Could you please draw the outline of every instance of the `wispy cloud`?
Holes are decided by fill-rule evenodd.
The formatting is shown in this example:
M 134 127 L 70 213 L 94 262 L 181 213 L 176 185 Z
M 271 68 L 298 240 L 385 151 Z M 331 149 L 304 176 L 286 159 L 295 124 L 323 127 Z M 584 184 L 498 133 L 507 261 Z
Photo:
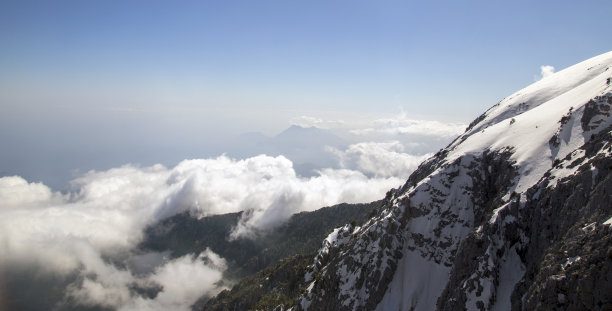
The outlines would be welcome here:
M 310 127 L 329 128 L 340 127 L 345 125 L 347 123 L 343 120 L 326 120 L 310 116 L 298 116 L 300 117 L 295 117 L 290 120 L 291 125 L 295 125 L 303 127 Z
M 543 79 L 555 73 L 555 69 L 553 66 L 547 65 L 543 65 L 541 66 L 540 67 L 540 74 L 535 79 L 536 81 L 539 80 Z
M 198 255 L 187 255 L 171 260 L 166 260 L 147 275 L 137 275 L 126 269 L 121 269 L 102 260 L 97 253 L 85 254 L 81 253 L 83 267 L 80 273 L 79 282 L 71 284 L 67 289 L 66 296 L 71 298 L 77 305 L 93 307 L 100 306 L 120 310 L 191 310 L 191 306 L 203 295 L 211 296 L 223 288 L 214 284 L 222 279 L 222 273 L 226 268 L 225 260 L 221 258 L 210 250 L 206 250 Z M 152 298 L 134 293 L 133 288 L 156 291 L 156 296 Z
M 204 294 L 209 296 L 218 292 L 220 288 L 215 283 L 221 280 L 223 272 L 227 267 L 224 259 L 220 257 L 209 249 L 207 249 L 197 256 L 189 255 L 183 256 L 168 262 L 155 270 L 153 274 L 149 276 L 141 282 L 150 283 L 160 286 L 162 290 L 153 298 L 148 298 L 141 296 L 136 297 L 121 306 L 120 310 L 191 310 L 191 306 Z
M 369 134 L 402 135 L 415 135 L 448 138 L 454 137 L 462 133 L 465 129 L 466 125 L 462 123 L 448 123 L 432 120 L 428 120 L 410 119 L 403 113 L 394 118 L 387 118 L 374 120 L 369 127 L 351 130 L 353 134 L 365 136 Z
M 369 178 L 359 171 L 343 169 L 324 169 L 319 172 L 319 176 L 306 179 L 283 178 L 273 181 L 262 183 L 256 187 L 257 191 L 250 194 L 244 201 L 244 212 L 242 218 L 232 234 L 233 238 L 253 235 L 279 225 L 291 215 L 301 211 L 309 211 L 322 207 L 344 202 L 350 203 L 369 202 L 382 198 L 387 190 L 400 185 L 403 180 L 396 177 Z
M 215 294 L 223 288 L 216 285 L 225 267 L 222 259 L 208 250 L 198 256 L 187 256 L 172 260 L 160 255 L 136 256 L 134 248 L 142 238 L 144 227 L 155 220 L 161 202 L 177 189 L 176 185 L 166 184 L 167 168 L 157 166 L 141 169 L 127 166 L 99 173 L 93 172 L 74 182 L 79 189 L 67 196 L 53 192 L 45 185 L 38 183 L 30 183 L 17 176 L 0 178 L 0 240 L 3 250 L 0 254 L 0 271 L 20 268 L 33 274 L 55 276 L 61 279 L 72 279 L 65 292 L 66 298 L 73 304 L 85 306 L 100 306 L 118 309 L 145 302 L 150 310 L 161 309 L 187 310 L 199 297 Z M 153 288 L 159 291 L 155 299 L 146 299 L 133 288 Z M 152 265 L 147 273 L 138 268 L 143 259 L 147 257 Z M 202 277 L 194 279 L 200 284 L 190 284 L 186 275 Z M 175 299 L 171 305 L 162 298 L 169 295 Z M 183 294 L 175 296 L 176 292 Z

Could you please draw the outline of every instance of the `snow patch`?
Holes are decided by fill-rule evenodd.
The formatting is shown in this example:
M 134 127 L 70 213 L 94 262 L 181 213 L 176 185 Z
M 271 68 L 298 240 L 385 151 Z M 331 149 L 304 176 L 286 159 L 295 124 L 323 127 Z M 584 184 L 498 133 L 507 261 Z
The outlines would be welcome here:
M 588 224 L 581 228 L 582 231 L 585 232 L 591 232 L 595 229 L 596 225 L 596 223 L 594 222 L 589 224 Z
M 517 253 L 515 244 L 508 252 L 507 257 L 501 264 L 499 275 L 499 284 L 497 287 L 495 304 L 491 310 L 496 311 L 511 310 L 511 295 L 516 285 L 523 277 L 526 270 L 519 255 Z
M 612 86 L 605 83 L 611 74 L 607 71 L 612 65 L 612 52 L 608 52 L 568 68 L 535 83 L 505 99 L 485 113 L 486 117 L 452 144 L 446 160 L 450 162 L 467 154 L 481 153 L 486 150 L 500 150 L 510 147 L 514 151 L 511 160 L 515 160 L 521 177 L 517 183 L 515 191 L 521 193 L 536 183 L 551 166 L 553 160 L 562 158 L 586 142 L 579 118 L 586 104 L 595 97 L 612 92 Z M 549 143 L 550 138 L 554 136 L 560 128 L 558 121 L 568 114 L 568 111 L 573 112 L 568 124 L 562 124 L 560 143 L 553 156 Z M 508 127 L 509 119 L 514 119 L 512 126 Z M 611 120 L 609 116 L 606 124 Z M 576 112 L 581 108 L 580 113 Z
M 437 299 L 444 289 L 450 273 L 450 268 L 426 259 L 422 257 L 418 251 L 411 251 L 404 248 L 404 255 L 399 263 L 393 279 L 388 288 L 383 299 L 376 308 L 377 311 L 394 310 L 413 310 L 417 311 L 421 310 L 426 311 L 435 309 Z
M 581 260 L 581 257 L 579 256 L 575 256 L 573 257 L 567 258 L 565 263 L 561 265 L 561 268 L 564 272 L 565 270 L 565 269 L 577 262 Z

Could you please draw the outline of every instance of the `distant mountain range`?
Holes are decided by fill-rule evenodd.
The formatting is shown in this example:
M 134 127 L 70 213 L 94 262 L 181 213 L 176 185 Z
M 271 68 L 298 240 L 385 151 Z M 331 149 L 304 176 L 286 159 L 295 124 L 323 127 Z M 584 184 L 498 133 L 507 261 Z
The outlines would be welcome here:
M 347 141 L 335 135 L 332 131 L 315 127 L 302 127 L 297 125 L 293 125 L 271 138 L 259 132 L 246 133 L 237 137 L 227 153 L 230 157 L 245 158 L 261 154 L 266 154 L 272 156 L 276 156 L 283 155 L 293 162 L 294 168 L 299 175 L 306 177 L 316 175 L 315 169 L 330 168 L 337 168 L 339 164 L 337 158 L 331 153 L 326 150 L 327 147 L 343 150 L 350 144 Z

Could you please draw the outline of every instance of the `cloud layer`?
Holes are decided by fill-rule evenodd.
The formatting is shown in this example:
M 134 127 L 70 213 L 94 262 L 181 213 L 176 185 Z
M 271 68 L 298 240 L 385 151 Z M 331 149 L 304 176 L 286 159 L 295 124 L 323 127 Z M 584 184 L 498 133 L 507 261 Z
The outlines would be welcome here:
M 223 288 L 215 284 L 222 279 L 222 273 L 226 268 L 226 261 L 208 249 L 198 255 L 187 255 L 171 260 L 161 259 L 162 263 L 147 275 L 137 275 L 127 269 L 120 269 L 103 261 L 97 253 L 83 254 L 84 261 L 79 280 L 68 287 L 66 295 L 79 305 L 89 307 L 101 306 L 118 310 L 191 310 L 191 306 L 203 295 L 211 296 L 217 293 Z M 139 295 L 134 293 L 134 288 L 155 292 L 155 297 L 151 298 L 146 295 Z M 147 255 L 159 255 L 155 253 Z
M 404 153 L 404 147 L 399 141 L 392 141 L 390 142 L 366 142 L 350 145 L 347 149 L 343 151 L 332 148 L 327 149 L 338 157 L 342 167 L 363 172 L 369 176 L 376 178 L 380 178 L 399 177 L 406 180 L 412 172 L 417 168 L 419 164 L 429 157 L 432 154 L 418 155 L 413 155 Z
M 298 116 L 300 117 L 295 117 L 290 120 L 291 125 L 295 125 L 303 127 L 311 127 L 328 128 L 341 127 L 346 125 L 346 122 L 343 120 L 326 120 L 310 116 Z
M 23 208 L 41 206 L 62 202 L 64 198 L 61 194 L 53 193 L 48 187 L 41 183 L 29 183 L 21 177 L 14 176 L 0 178 L 0 209 Z
M 431 120 L 420 120 L 407 118 L 404 114 L 402 114 L 396 118 L 388 118 L 375 120 L 370 127 L 351 131 L 353 134 L 365 136 L 371 134 L 402 135 L 412 135 L 429 136 L 447 138 L 455 137 L 463 132 L 466 126 L 462 123 L 448 123 Z
M 458 124 L 408 119 L 403 113 L 396 118 L 380 119 L 370 122 L 366 128 L 352 130 L 340 121 L 331 122 L 309 117 L 296 118 L 293 122 L 320 127 L 340 126 L 338 133 L 351 142 L 347 148 L 326 146 L 328 162 L 338 165 L 316 166 L 315 176 L 305 177 L 296 174 L 292 161 L 283 156 L 274 157 L 263 155 L 237 160 L 224 155 L 214 158 L 185 160 L 170 168 L 158 164 L 147 167 L 127 165 L 103 171 L 90 171 L 71 181 L 70 190 L 65 193 L 54 192 L 44 183 L 30 182 L 19 176 L 0 177 L 0 289 L 2 285 L 2 273 L 17 267 L 30 273 L 58 277 L 66 287 L 61 303 L 86 307 L 100 306 L 120 310 L 188 310 L 199 298 L 214 295 L 223 289 L 223 272 L 226 268 L 225 260 L 210 250 L 173 259 L 166 253 L 143 253 L 137 247 L 144 237 L 145 228 L 177 213 L 188 212 L 197 217 L 243 211 L 241 218 L 228 239 L 250 238 L 265 234 L 283 223 L 293 214 L 345 202 L 350 203 L 369 202 L 383 198 L 388 189 L 400 186 L 410 174 L 440 144 L 445 144 L 465 128 L 464 124 Z
M 344 151 L 348 158 L 357 155 L 365 158 L 353 169 L 322 169 L 317 176 L 306 178 L 297 176 L 290 161 L 282 156 L 272 157 L 262 155 L 242 160 L 236 160 L 223 156 L 217 158 L 186 160 L 171 168 L 158 165 L 143 168 L 130 165 L 99 172 L 91 171 L 72 181 L 72 191 L 67 194 L 56 193 L 42 183 L 29 182 L 18 176 L 0 178 L 0 244 L 3 250 L 0 254 L 0 268 L 23 267 L 34 267 L 41 273 L 63 277 L 76 276 L 69 284 L 66 298 L 73 303 L 85 306 L 104 306 L 116 309 L 186 309 L 203 295 L 213 295 L 223 288 L 217 285 L 225 268 L 224 260 L 209 250 L 171 260 L 161 253 L 139 254 L 135 248 L 142 239 L 145 227 L 175 214 L 187 211 L 198 216 L 244 211 L 242 218 L 232 234 L 232 238 L 249 237 L 263 233 L 279 225 L 293 214 L 343 202 L 368 202 L 382 198 L 390 188 L 399 186 L 404 181 L 388 171 L 378 176 L 366 176 L 367 172 L 377 169 L 374 158 L 367 160 L 376 149 L 401 151 L 395 145 L 376 146 L 368 153 L 365 145 Z M 151 297 L 142 292 L 155 292 Z

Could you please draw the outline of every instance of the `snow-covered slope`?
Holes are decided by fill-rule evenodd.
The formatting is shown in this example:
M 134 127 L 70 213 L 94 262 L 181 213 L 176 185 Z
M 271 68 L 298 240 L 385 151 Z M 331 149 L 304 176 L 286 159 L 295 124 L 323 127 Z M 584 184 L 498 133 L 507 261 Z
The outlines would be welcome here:
M 610 117 L 592 129 L 582 129 L 578 118 L 582 117 L 587 102 L 599 96 L 608 94 L 612 89 L 610 82 L 612 58 L 612 51 L 570 67 L 535 83 L 513 94 L 494 106 L 476 120 L 463 135 L 449 147 L 450 151 L 447 162 L 465 154 L 490 150 L 498 150 L 509 147 L 514 149 L 512 159 L 516 161 L 520 168 L 519 173 L 521 177 L 516 186 L 517 192 L 522 192 L 537 181 L 550 166 L 554 159 L 561 158 L 585 143 L 592 133 L 597 132 L 610 124 Z M 550 138 L 556 134 L 560 135 L 554 148 L 548 144 Z M 566 116 L 571 117 L 564 126 L 560 128 L 559 121 Z
M 553 296 L 558 306 L 572 306 L 583 309 L 612 307 L 609 293 L 590 290 L 570 302 L 572 294 L 560 291 L 572 281 L 585 283 L 580 277 L 565 277 L 567 271 L 581 269 L 588 262 L 605 272 L 601 284 L 612 287 L 612 265 L 605 246 L 603 253 L 575 254 L 575 248 L 568 247 L 577 235 L 589 243 L 609 245 L 612 229 L 603 223 L 612 216 L 610 186 L 610 134 L 612 127 L 612 51 L 580 63 L 541 80 L 504 99 L 475 120 L 461 136 L 418 168 L 402 188 L 391 190 L 373 218 L 362 227 L 344 231 L 344 238 L 323 247 L 312 268 L 320 277 L 307 279 L 308 287 L 296 308 L 316 310 L 505 310 L 547 306 L 538 303 Z M 574 217 L 560 221 L 557 211 Z M 581 230 L 586 220 L 593 229 Z M 554 252 L 565 247 L 565 253 Z M 572 236 L 565 236 L 569 232 L 577 232 Z

